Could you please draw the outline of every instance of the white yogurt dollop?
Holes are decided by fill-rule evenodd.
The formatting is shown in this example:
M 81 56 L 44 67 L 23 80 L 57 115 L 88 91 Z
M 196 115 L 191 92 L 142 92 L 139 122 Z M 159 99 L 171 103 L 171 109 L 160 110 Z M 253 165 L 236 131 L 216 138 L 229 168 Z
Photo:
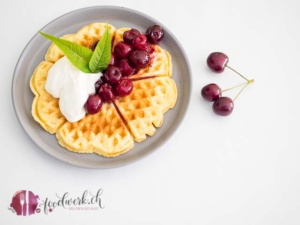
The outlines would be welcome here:
M 82 72 L 73 65 L 71 63 L 66 57 L 62 57 L 49 70 L 45 86 L 46 91 L 50 94 L 55 98 L 59 98 L 59 106 L 60 110 L 69 122 L 74 122 L 78 121 L 84 117 L 86 113 L 84 105 L 89 95 L 95 93 L 95 83 L 100 77 L 103 73 L 94 73 L 88 74 Z

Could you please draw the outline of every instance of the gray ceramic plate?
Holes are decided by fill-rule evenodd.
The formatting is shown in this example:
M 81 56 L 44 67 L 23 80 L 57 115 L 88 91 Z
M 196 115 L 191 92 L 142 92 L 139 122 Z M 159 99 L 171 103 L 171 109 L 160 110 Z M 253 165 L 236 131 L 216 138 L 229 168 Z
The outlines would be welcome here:
M 79 154 L 70 152 L 60 146 L 54 136 L 44 131 L 39 124 L 34 121 L 31 115 L 31 108 L 33 96 L 29 86 L 29 80 L 35 68 L 43 59 L 50 42 L 38 34 L 33 37 L 27 45 L 21 55 L 15 69 L 12 85 L 12 96 L 16 114 L 23 128 L 28 135 L 40 148 L 54 157 L 67 163 L 81 167 L 92 168 L 109 168 L 122 166 L 140 159 L 152 152 L 172 135 L 182 120 L 186 111 L 190 96 L 191 79 L 189 63 L 183 49 L 176 39 L 167 28 L 153 18 L 134 10 L 121 7 L 109 6 L 96 6 L 98 7 L 83 8 L 66 14 L 54 20 L 41 29 L 44 32 L 57 36 L 61 36 L 65 34 L 74 33 L 83 26 L 96 21 L 107 22 L 113 25 L 117 28 L 124 27 L 132 27 L 144 31 L 150 26 L 154 24 L 159 24 L 164 28 L 165 32 L 164 40 L 159 44 L 164 48 L 169 51 L 172 57 L 173 69 L 173 77 L 176 82 L 178 90 L 178 100 L 174 109 L 166 113 L 162 127 L 157 130 L 154 136 L 147 138 L 143 143 L 136 143 L 133 149 L 127 153 L 115 158 L 106 158 L 93 154 Z

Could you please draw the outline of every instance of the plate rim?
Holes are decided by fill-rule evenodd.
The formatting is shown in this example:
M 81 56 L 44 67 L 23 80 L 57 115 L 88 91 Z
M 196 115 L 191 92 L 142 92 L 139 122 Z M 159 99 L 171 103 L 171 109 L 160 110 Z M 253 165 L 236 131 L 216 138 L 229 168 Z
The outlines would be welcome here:
M 73 161 L 69 161 L 58 157 L 57 155 L 42 147 L 41 144 L 36 141 L 29 132 L 22 120 L 16 105 L 16 92 L 15 94 L 16 83 L 19 67 L 22 67 L 21 63 L 25 57 L 29 47 L 38 36 L 38 32 L 32 36 L 25 46 L 20 55 L 14 68 L 11 86 L 11 94 L 13 105 L 14 111 L 19 122 L 26 134 L 36 146 L 45 152 L 52 157 L 58 160 L 74 166 L 79 167 L 93 169 L 104 169 L 120 167 L 138 161 L 148 155 L 154 152 L 158 148 L 156 147 L 150 151 L 146 151 L 138 157 L 130 160 L 126 160 L 122 163 L 117 163 L 117 165 L 111 166 L 104 166 L 97 164 L 99 166 L 94 166 L 77 163 Z M 191 100 L 192 84 L 191 68 L 189 60 L 187 55 L 184 49 L 181 44 L 173 33 L 164 25 L 164 28 L 172 39 L 173 39 L 178 47 L 180 52 L 185 60 L 185 65 L 187 69 L 188 79 L 189 83 L 187 85 L 189 88 L 185 97 L 185 106 L 183 110 L 181 108 L 179 115 L 180 119 L 176 122 L 177 126 L 173 130 L 169 131 L 169 135 L 162 140 L 160 146 L 165 143 L 171 138 L 177 129 L 181 125 L 183 121 L 186 116 Z M 147 19 L 163 25 L 163 24 L 150 16 L 142 12 L 138 11 L 134 9 L 118 6 L 102 5 L 104 6 L 92 6 L 76 9 L 63 14 L 55 18 L 42 27 L 40 30 L 44 30 L 51 25 L 61 20 L 65 17 L 67 17 L 75 13 L 81 13 L 85 11 L 92 10 L 102 10 L 109 9 L 118 10 L 121 12 L 132 12 L 143 17 Z M 96 157 L 102 157 L 101 155 Z M 76 154 L 81 154 L 79 153 L 73 153 Z

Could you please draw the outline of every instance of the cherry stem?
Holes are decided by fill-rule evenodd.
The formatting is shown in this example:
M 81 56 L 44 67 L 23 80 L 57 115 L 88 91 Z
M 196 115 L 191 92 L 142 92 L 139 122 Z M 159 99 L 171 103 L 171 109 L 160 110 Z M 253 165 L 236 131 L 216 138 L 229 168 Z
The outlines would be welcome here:
M 243 86 L 243 88 L 241 88 L 241 89 L 233 100 L 234 102 L 237 98 L 246 87 L 250 84 L 254 82 L 254 79 L 250 79 L 252 80 L 247 80 L 247 82 L 243 83 L 227 89 L 221 91 L 224 92 L 225 92 L 241 86 Z
M 245 77 L 241 74 L 231 67 L 227 65 L 225 66 L 230 69 L 236 73 L 244 79 L 249 82 L 251 81 Z
M 233 100 L 234 102 L 237 98 L 246 87 L 250 84 L 254 82 L 253 78 L 252 80 L 249 80 L 249 81 L 245 83 L 244 87 L 241 89 Z

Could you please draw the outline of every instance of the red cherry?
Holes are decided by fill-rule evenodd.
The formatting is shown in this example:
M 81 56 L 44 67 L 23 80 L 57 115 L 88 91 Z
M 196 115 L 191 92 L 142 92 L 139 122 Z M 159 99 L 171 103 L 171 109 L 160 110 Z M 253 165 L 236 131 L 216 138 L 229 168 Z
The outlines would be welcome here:
M 92 44 L 91 48 L 93 52 L 96 48 L 98 44 L 99 40 L 97 40 Z
M 202 88 L 201 93 L 202 97 L 208 101 L 214 102 L 216 100 L 221 97 L 222 94 L 221 89 L 217 84 L 212 83 L 207 85 Z
M 101 86 L 104 82 L 103 80 L 103 76 L 100 77 L 102 78 L 99 78 L 96 82 L 94 86 L 95 86 L 95 91 L 97 94 Z
M 102 99 L 107 102 L 112 102 L 115 98 L 115 94 L 113 89 L 111 85 L 107 83 L 106 83 L 102 85 L 101 86 L 99 90 L 99 94 Z
M 140 35 L 140 32 L 138 30 L 134 29 L 130 29 L 130 30 L 124 32 L 123 34 L 123 38 L 124 42 L 130 45 L 132 44 L 133 40 L 136 36 Z
M 133 49 L 138 50 L 143 50 L 148 52 L 149 54 L 150 46 L 150 45 L 147 38 L 144 34 L 141 34 L 137 36 L 133 39 L 132 44 Z
M 146 37 L 147 35 L 148 41 L 152 44 L 158 44 L 162 39 L 164 35 L 164 32 L 162 27 L 158 25 L 154 25 L 150 27 L 149 27 L 146 32 Z
M 214 52 L 210 54 L 207 59 L 207 64 L 209 68 L 213 71 L 217 73 L 222 73 L 224 70 L 229 60 L 228 56 L 225 54 L 221 52 Z
M 132 67 L 136 69 L 142 69 L 147 67 L 150 63 L 150 57 L 148 52 L 141 50 L 137 50 L 133 51 L 129 58 L 129 62 Z
M 108 67 L 104 73 L 104 80 L 108 82 L 108 83 L 112 85 L 116 84 L 120 81 L 122 76 L 121 72 L 119 68 L 115 66 L 108 66 Z
M 115 45 L 114 49 L 114 53 L 117 58 L 121 59 L 128 58 L 129 55 L 131 54 L 132 50 L 131 46 L 123 42 L 119 42 Z
M 234 108 L 234 104 L 232 99 L 228 97 L 220 97 L 220 98 L 216 100 L 213 104 L 213 111 L 217 114 L 223 116 L 227 116 L 231 114 Z
M 127 59 L 123 59 L 119 61 L 118 66 L 121 72 L 122 76 L 127 76 L 125 77 L 133 75 L 135 73 L 135 69 L 130 66 L 128 61 Z
M 128 79 L 125 79 L 121 80 L 119 84 L 116 86 L 115 90 L 117 95 L 123 97 L 130 94 L 131 93 L 133 89 L 133 85 L 132 81 L 131 81 Z
M 95 94 L 91 95 L 90 95 L 87 100 L 84 106 L 85 109 L 88 114 L 95 114 L 100 111 L 100 110 L 102 106 L 102 100 L 99 95 Z
M 110 60 L 109 65 L 111 65 L 115 66 L 117 61 L 115 56 L 112 52 L 111 55 L 111 56 Z

